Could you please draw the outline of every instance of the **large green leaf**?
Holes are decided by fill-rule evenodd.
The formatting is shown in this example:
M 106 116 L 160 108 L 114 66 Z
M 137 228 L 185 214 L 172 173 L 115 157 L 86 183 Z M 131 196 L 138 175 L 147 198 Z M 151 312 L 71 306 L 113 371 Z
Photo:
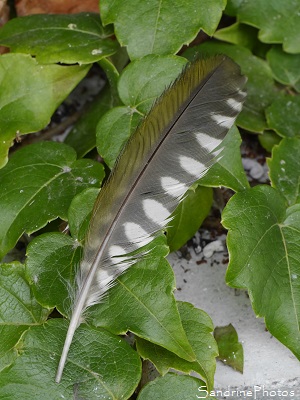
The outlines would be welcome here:
M 43 323 L 47 318 L 49 311 L 41 307 L 34 298 L 29 285 L 25 278 L 24 266 L 18 263 L 0 264 L 0 335 L 1 339 L 0 350 L 0 370 L 12 363 L 18 354 L 16 346 L 23 332 L 31 326 L 37 325 Z
M 282 0 L 274 0 L 271 2 L 263 0 L 238 0 L 228 0 L 228 7 L 231 14 L 233 13 L 238 16 L 238 21 L 254 26 L 260 29 L 259 38 L 262 42 L 269 43 L 283 43 L 284 50 L 290 53 L 296 53 L 300 52 L 300 39 L 299 22 L 300 4 L 298 1 L 290 0 L 280 1 Z
M 4 254 L 14 247 L 17 241 L 24 232 L 30 234 L 39 230 L 50 221 L 58 217 L 66 220 L 68 208 L 73 197 L 87 187 L 99 186 L 104 176 L 103 166 L 91 160 L 84 159 L 76 161 L 76 153 L 72 148 L 62 143 L 50 142 L 42 142 L 25 147 L 14 153 L 6 167 L 0 171 L 0 182 L 1 186 L 0 201 L 0 217 L 1 221 L 0 230 L 0 254 Z
M 34 132 L 42 129 L 48 124 L 52 115 L 57 107 L 68 95 L 71 91 L 84 77 L 89 70 L 89 66 L 72 66 L 48 65 L 39 65 L 36 60 L 27 55 L 21 54 L 5 54 L 0 57 L 0 80 L 1 84 L 0 101 L 0 168 L 6 163 L 8 150 L 17 133 L 19 135 Z
M 266 115 L 268 123 L 271 129 L 275 130 L 280 136 L 285 137 L 289 137 L 300 136 L 299 124 L 300 102 L 300 95 L 292 96 L 294 95 L 285 95 L 287 96 L 276 98 L 274 101 L 266 111 Z
M 286 199 L 289 205 L 293 205 L 300 202 L 300 138 L 286 138 L 281 141 L 279 145 L 273 148 L 272 158 L 268 160 L 268 165 L 270 169 L 270 177 L 272 184 Z
M 151 0 L 146 2 L 142 2 L 135 0 L 117 0 L 113 2 L 107 0 L 103 0 L 100 5 L 101 11 L 101 17 L 104 24 L 114 23 L 116 36 L 122 46 L 126 46 L 131 59 L 136 59 L 148 54 L 164 54 L 177 53 L 182 46 L 191 42 L 196 36 L 200 29 L 203 29 L 208 35 L 212 35 L 217 27 L 226 4 L 226 0 L 216 0 L 213 2 L 206 0 L 192 0 L 188 2 L 182 2 L 182 0 Z
M 196 361 L 189 362 L 179 357 L 167 350 L 148 341 L 138 338 L 136 339 L 137 349 L 143 359 L 149 359 L 155 366 L 158 371 L 164 376 L 171 368 L 188 374 L 194 371 L 200 374 L 206 380 L 209 390 L 213 389 L 213 385 L 216 363 L 215 358 L 218 354 L 218 349 L 216 343 L 211 334 L 213 330 L 212 322 L 209 316 L 203 311 L 195 308 L 190 303 L 177 302 L 181 320 L 189 341 L 193 349 L 196 356 Z
M 61 319 L 51 319 L 44 325 L 32 327 L 22 338 L 17 347 L 19 356 L 11 366 L 0 373 L 0 400 L 14 400 L 18 398 L 23 400 L 84 399 L 94 400 L 99 399 L 115 400 L 128 399 L 132 394 L 140 379 L 141 373 L 141 362 L 136 352 L 123 340 L 102 329 L 98 329 L 82 325 L 77 329 L 68 357 L 62 380 L 60 384 L 55 383 L 55 374 L 67 329 L 67 323 Z
M 235 62 L 241 66 L 241 72 L 248 77 L 247 88 L 247 98 L 242 111 L 237 120 L 237 125 L 250 131 L 255 132 L 263 132 L 267 127 L 265 116 L 265 108 L 271 104 L 276 93 L 272 72 L 268 64 L 263 60 L 253 55 L 250 50 L 244 47 L 220 42 L 215 42 L 209 41 L 186 51 L 183 55 L 190 59 L 194 58 L 196 49 L 201 54 L 208 55 L 225 54 L 232 58 Z
M 283 51 L 280 45 L 274 45 L 271 49 L 267 54 L 267 59 L 272 70 L 274 78 L 278 81 L 286 85 L 292 86 L 294 88 L 300 93 L 300 71 L 299 67 L 300 63 L 300 54 L 289 54 Z
M 229 230 L 227 243 L 230 256 L 230 261 L 226 277 L 227 283 L 231 286 L 247 289 L 256 315 L 265 318 L 266 325 L 271 334 L 284 344 L 300 359 L 300 328 L 299 324 L 300 312 L 300 263 L 299 259 L 300 237 L 300 204 L 293 206 L 286 210 L 284 198 L 274 189 L 266 185 L 257 187 L 235 194 L 229 201 L 223 213 L 223 224 Z
M 120 77 L 118 84 L 118 89 L 119 95 L 125 106 L 116 107 L 106 113 L 101 119 L 97 127 L 97 146 L 99 154 L 102 156 L 111 169 L 123 145 L 137 126 L 141 119 L 150 110 L 151 106 L 155 100 L 164 90 L 168 85 L 176 79 L 186 64 L 185 58 L 174 56 L 166 56 L 148 55 L 139 60 L 132 62 L 125 68 Z
M 199 228 L 204 220 L 208 215 L 212 205 L 213 199 L 213 194 L 212 189 L 197 185 L 194 185 L 187 191 L 186 196 L 173 213 L 173 218 L 167 229 L 167 236 L 170 252 L 178 250 L 182 246 L 192 237 Z
M 54 14 L 32 15 L 12 19 L 1 28 L 0 33 L 0 43 L 15 52 L 30 54 L 36 56 L 38 62 L 45 63 L 55 63 L 59 62 L 69 64 L 81 63 L 80 64 L 92 63 L 110 55 L 117 51 L 118 43 L 110 38 L 114 32 L 109 28 L 103 28 L 101 24 L 99 14 L 93 13 L 82 13 L 80 14 Z
M 116 334 L 125 334 L 128 330 L 134 333 L 138 336 L 161 346 L 167 349 L 181 357 L 190 361 L 196 358 L 183 329 L 173 293 L 175 286 L 174 274 L 170 266 L 165 259 L 157 256 L 166 250 L 163 248 L 155 247 L 151 254 L 151 259 L 144 260 L 133 266 L 123 275 L 117 279 L 117 283 L 108 293 L 102 303 L 91 308 L 89 318 L 94 325 L 104 327 Z
M 159 399 L 168 400 L 187 400 L 200 398 L 207 399 L 214 399 L 214 397 L 210 397 L 205 385 L 202 381 L 196 378 L 190 376 L 180 375 L 170 373 L 162 377 L 157 378 L 145 386 L 141 391 L 137 399 L 140 400 L 155 400 Z

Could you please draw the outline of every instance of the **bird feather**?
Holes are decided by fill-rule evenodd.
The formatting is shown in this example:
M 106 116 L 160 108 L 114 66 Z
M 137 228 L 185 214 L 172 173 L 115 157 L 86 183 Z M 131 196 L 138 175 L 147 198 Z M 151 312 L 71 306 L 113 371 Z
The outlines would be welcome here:
M 69 349 L 76 329 L 81 322 L 84 311 L 92 305 L 99 303 L 118 276 L 131 266 L 137 259 L 145 254 L 144 246 L 153 240 L 157 235 L 170 221 L 170 216 L 182 199 L 190 185 L 203 176 L 222 155 L 222 141 L 241 110 L 246 94 L 243 90 L 246 80 L 241 74 L 238 66 L 231 60 L 222 55 L 212 58 L 195 61 L 187 66 L 173 84 L 168 87 L 155 104 L 124 147 L 106 183 L 100 192 L 93 210 L 78 275 L 78 288 L 71 319 L 56 377 L 56 382 L 60 382 Z

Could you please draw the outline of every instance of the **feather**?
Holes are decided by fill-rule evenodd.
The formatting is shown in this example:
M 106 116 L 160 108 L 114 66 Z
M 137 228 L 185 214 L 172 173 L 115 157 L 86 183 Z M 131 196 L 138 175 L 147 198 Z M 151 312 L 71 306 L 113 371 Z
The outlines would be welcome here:
M 190 185 L 203 176 L 214 163 L 221 157 L 222 141 L 241 110 L 246 94 L 243 90 L 246 80 L 240 73 L 239 67 L 231 60 L 223 56 L 219 56 L 205 60 L 199 60 L 187 66 L 173 84 L 160 97 L 124 147 L 108 180 L 100 192 L 93 210 L 78 275 L 78 290 L 70 323 L 56 377 L 56 382 L 60 382 L 69 349 L 76 329 L 82 321 L 82 316 L 87 307 L 99 303 L 107 291 L 119 276 L 135 262 L 136 258 L 144 255 L 143 247 L 154 239 L 158 233 L 170 222 L 170 215 L 183 198 Z

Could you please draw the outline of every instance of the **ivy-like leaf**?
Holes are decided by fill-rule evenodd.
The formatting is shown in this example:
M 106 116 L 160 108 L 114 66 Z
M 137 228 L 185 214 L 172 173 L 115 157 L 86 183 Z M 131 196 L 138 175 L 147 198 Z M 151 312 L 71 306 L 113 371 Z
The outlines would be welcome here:
M 104 176 L 103 166 L 91 160 L 84 159 L 76 160 L 76 153 L 72 148 L 62 143 L 50 142 L 43 142 L 27 146 L 14 153 L 6 167 L 0 171 L 0 182 L 1 186 L 0 201 L 0 217 L 1 221 L 0 228 L 0 255 L 4 255 L 15 246 L 16 242 L 24 232 L 30 234 L 40 229 L 50 221 L 59 217 L 67 221 L 67 213 L 70 203 L 74 196 L 87 187 L 99 186 Z
M 280 136 L 285 137 L 289 137 L 300 136 L 299 125 L 300 99 L 300 95 L 295 96 L 289 95 L 283 97 L 275 98 L 273 103 L 267 108 L 266 113 L 267 120 L 269 125 L 271 129 L 275 130 Z
M 266 325 L 269 331 L 273 335 L 286 346 L 300 359 L 300 331 L 299 327 L 300 311 L 300 263 L 299 259 L 300 239 L 300 204 L 293 206 L 286 210 L 284 198 L 274 189 L 266 185 L 256 187 L 236 194 L 230 199 L 223 213 L 223 224 L 229 231 L 227 241 L 230 257 L 230 261 L 226 277 L 226 281 L 230 286 L 247 289 L 256 315 L 265 318 Z
M 242 0 L 241 1 L 229 0 L 229 9 L 237 15 L 239 21 L 250 25 L 260 29 L 259 38 L 263 43 L 283 43 L 283 48 L 286 52 L 293 53 L 300 53 L 299 28 L 299 20 L 300 6 L 299 2 L 292 0 L 287 0 L 283 2 L 280 0 L 273 1 L 270 7 L 270 3 L 264 0 L 254 0 L 250 1 Z M 230 3 L 233 3 L 232 7 Z
M 55 383 L 55 374 L 67 329 L 67 323 L 61 319 L 51 319 L 44 325 L 33 327 L 24 335 L 17 347 L 20 355 L 10 367 L 3 370 L 0 374 L 0 400 L 14 400 L 20 397 L 24 400 L 83 399 L 95 400 L 101 398 L 112 400 L 128 399 L 132 394 L 140 379 L 141 373 L 141 362 L 136 352 L 122 339 L 104 330 L 81 325 L 76 331 L 62 380 L 60 384 Z
M 300 54 L 289 54 L 283 51 L 280 45 L 274 45 L 271 49 L 267 54 L 267 59 L 272 70 L 274 78 L 278 81 L 286 85 L 292 86 L 296 90 L 300 93 L 300 71 L 299 67 L 300 63 Z
M 127 46 L 128 53 L 131 59 L 140 58 L 148 54 L 176 54 L 182 46 L 191 42 L 196 36 L 200 29 L 203 29 L 207 34 L 211 36 L 217 27 L 226 4 L 226 0 L 216 0 L 212 2 L 194 0 L 184 3 L 180 0 L 165 0 L 160 2 L 156 0 L 151 0 L 147 2 L 136 2 L 136 0 L 117 0 L 113 2 L 107 0 L 103 0 L 100 5 L 101 17 L 105 25 L 112 23 L 114 24 L 116 36 L 122 46 Z
M 241 46 L 228 44 L 220 42 L 215 42 L 209 41 L 186 51 L 183 55 L 190 59 L 195 58 L 195 51 L 198 50 L 199 54 L 211 55 L 220 54 L 225 54 L 232 58 L 237 63 L 241 66 L 242 73 L 248 77 L 247 88 L 247 98 L 242 111 L 237 120 L 236 125 L 253 132 L 263 132 L 267 127 L 265 116 L 265 108 L 269 106 L 272 102 L 276 93 L 272 72 L 268 64 L 263 60 L 253 55 L 249 49 Z
M 268 165 L 270 169 L 270 177 L 272 184 L 286 199 L 289 205 L 293 205 L 300 202 L 300 138 L 286 138 L 281 141 L 279 145 L 273 148 L 272 158 L 268 160 Z
M 173 214 L 173 218 L 167 229 L 167 233 L 168 245 L 170 249 L 170 252 L 178 250 L 182 246 L 193 236 L 209 213 L 213 200 L 213 194 L 212 189 L 200 186 L 196 184 L 191 187 L 187 192 L 185 198 L 176 209 Z
M 19 135 L 34 132 L 42 129 L 48 124 L 53 113 L 58 106 L 84 77 L 90 68 L 89 66 L 72 66 L 48 65 L 39 65 L 36 60 L 27 55 L 21 54 L 5 54 L 0 57 L 0 79 L 1 83 L 0 102 L 0 168 L 6 163 L 8 150 L 17 133 Z
M 59 62 L 67 64 L 87 64 L 95 62 L 116 52 L 118 48 L 118 43 L 109 38 L 113 33 L 111 27 L 105 28 L 102 27 L 99 14 L 93 13 L 81 13 L 79 14 L 51 14 L 31 15 L 12 19 L 1 28 L 0 33 L 0 43 L 15 52 L 30 54 L 36 56 L 38 62 L 43 63 L 55 63 Z
M 214 332 L 214 336 L 218 344 L 219 354 L 218 358 L 225 364 L 230 366 L 239 372 L 243 373 L 244 358 L 243 352 L 243 348 L 242 344 L 238 340 L 238 336 L 236 331 L 234 327 L 230 324 L 222 327 L 216 327 Z
M 198 373 L 205 378 L 209 390 L 213 389 L 214 376 L 216 365 L 215 357 L 218 355 L 218 349 L 216 343 L 211 334 L 213 330 L 212 322 L 210 318 L 204 311 L 195 308 L 190 303 L 179 302 L 177 303 L 180 314 L 181 320 L 189 341 L 196 355 L 196 361 L 189 362 L 179 357 L 167 350 L 148 341 L 136 337 L 137 350 L 143 359 L 149 359 L 155 366 L 158 371 L 164 376 L 171 368 L 188 374 L 194 371 Z
M 41 307 L 34 298 L 29 285 L 25 277 L 25 271 L 24 266 L 18 263 L 0 264 L 0 335 L 1 339 L 0 350 L 0 371 L 6 366 L 11 364 L 18 354 L 16 347 L 15 347 L 23 332 L 31 326 L 37 325 L 43 323 L 47 318 L 49 311 Z
M 180 375 L 170 373 L 162 377 L 157 378 L 145 386 L 141 391 L 137 399 L 138 400 L 155 400 L 160 399 L 169 400 L 198 399 L 196 398 L 210 399 L 214 399 L 214 397 L 210 397 L 205 385 L 204 382 L 196 378 L 190 376 Z
M 116 334 L 124 334 L 129 330 L 138 336 L 161 346 L 167 349 L 181 357 L 190 361 L 195 359 L 195 356 L 183 329 L 173 293 L 175 286 L 174 275 L 170 266 L 167 261 L 159 256 L 166 252 L 166 246 L 156 246 L 151 253 L 151 260 L 147 259 L 138 263 L 130 268 L 124 275 L 117 279 L 117 283 L 108 293 L 102 303 L 91 308 L 89 314 L 89 320 L 96 326 L 104 327 L 112 332 Z
M 174 56 L 165 56 L 149 55 L 130 63 L 124 70 L 119 78 L 118 87 L 119 95 L 125 106 L 115 107 L 104 115 L 99 122 L 97 129 L 97 150 L 111 169 L 123 145 L 137 126 L 141 119 L 150 109 L 152 104 L 168 85 L 176 79 L 186 64 L 185 58 Z

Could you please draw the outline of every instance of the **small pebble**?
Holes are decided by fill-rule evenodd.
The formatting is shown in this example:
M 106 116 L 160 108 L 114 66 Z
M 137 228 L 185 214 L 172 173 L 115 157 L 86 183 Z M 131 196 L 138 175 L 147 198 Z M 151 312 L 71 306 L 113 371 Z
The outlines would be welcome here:
M 203 254 L 205 258 L 210 258 L 215 252 L 219 252 L 224 250 L 224 248 L 223 244 L 221 240 L 217 240 L 215 241 L 214 241 L 205 246 L 203 250 Z

